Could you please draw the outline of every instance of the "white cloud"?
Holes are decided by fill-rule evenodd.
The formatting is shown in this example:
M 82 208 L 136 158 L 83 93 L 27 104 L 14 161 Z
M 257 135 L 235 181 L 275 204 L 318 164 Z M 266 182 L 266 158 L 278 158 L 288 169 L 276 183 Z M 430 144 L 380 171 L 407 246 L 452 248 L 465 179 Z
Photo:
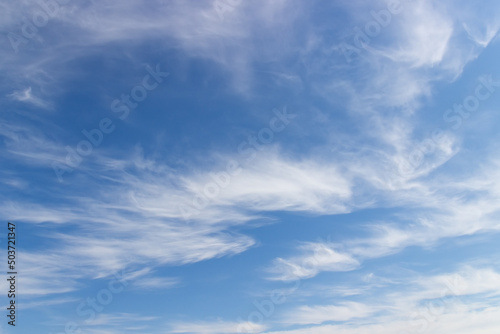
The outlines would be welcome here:
M 264 332 L 267 334 L 329 334 L 333 333 L 344 334 L 387 334 L 418 333 L 423 332 L 435 334 L 444 332 L 443 331 L 461 334 L 467 334 L 471 333 L 480 334 L 492 334 L 497 333 L 500 315 L 500 308 L 496 307 L 492 307 L 482 310 L 477 310 L 472 312 L 469 310 L 460 310 L 441 316 L 438 321 L 431 324 L 422 320 L 418 322 L 412 322 L 401 320 L 385 319 L 385 322 L 374 324 L 364 324 L 356 325 L 352 324 L 346 325 L 327 325 L 308 327 L 294 330 L 272 331 Z
M 334 321 L 345 321 L 357 318 L 362 318 L 370 316 L 377 310 L 375 308 L 356 302 L 344 302 L 334 305 L 308 306 L 302 306 L 294 310 L 285 316 L 284 323 L 296 325 L 321 324 L 325 322 Z
M 40 108 L 45 109 L 52 109 L 52 107 L 50 103 L 41 99 L 41 98 L 37 97 L 32 93 L 32 89 L 31 86 L 23 90 L 15 91 L 7 96 L 11 98 L 11 99 L 22 102 L 25 102 L 33 105 Z
M 288 259 L 277 258 L 269 270 L 273 274 L 269 279 L 288 281 L 313 277 L 322 271 L 348 271 L 356 269 L 359 265 L 358 261 L 349 255 L 336 251 L 332 245 L 321 243 L 307 243 L 299 247 L 302 255 Z
M 476 45 L 473 50 L 458 37 L 454 11 L 427 1 L 416 1 L 403 15 L 403 19 L 389 27 L 395 38 L 393 43 L 374 48 L 360 61 L 364 79 L 361 84 L 349 78 L 339 78 L 327 72 L 325 82 L 311 80 L 321 95 L 331 100 L 341 95 L 341 108 L 354 122 L 361 139 L 355 140 L 349 130 L 324 136 L 345 139 L 344 150 L 334 151 L 327 147 L 318 147 L 315 153 L 293 158 L 276 149 L 264 150 L 199 210 L 195 210 L 186 222 L 180 209 L 205 191 L 206 184 L 213 183 L 211 172 L 223 172 L 224 166 L 176 175 L 167 165 L 137 155 L 120 159 L 105 158 L 95 153 L 91 164 L 79 167 L 84 176 L 74 177 L 71 186 L 77 189 L 83 185 L 91 192 L 83 197 L 69 195 L 56 186 L 50 194 L 53 202 L 41 205 L 8 198 L 0 207 L 4 214 L 14 220 L 45 224 L 66 224 L 74 230 L 56 236 L 61 245 L 42 254 L 30 254 L 22 293 L 35 296 L 64 293 L 79 289 L 79 279 L 106 277 L 121 269 L 191 263 L 240 253 L 255 245 L 254 239 L 226 230 L 274 211 L 303 212 L 315 214 L 336 214 L 373 206 L 409 206 L 412 218 L 399 223 L 369 222 L 369 237 L 343 240 L 342 246 L 325 243 L 301 243 L 298 256 L 276 258 L 272 279 L 287 280 L 310 278 L 324 271 L 356 270 L 363 261 L 395 253 L 411 245 L 428 246 L 441 239 L 500 229 L 492 215 L 497 212 L 500 188 L 495 166 L 491 166 L 478 177 L 458 182 L 431 174 L 459 152 L 458 139 L 451 135 L 444 138 L 415 174 L 400 175 L 405 160 L 418 143 L 413 137 L 420 99 L 432 96 L 432 83 L 439 79 L 455 80 L 468 62 L 490 43 L 499 29 L 495 20 L 488 20 L 486 28 L 460 22 Z M 191 57 L 206 58 L 221 66 L 233 77 L 235 90 L 246 95 L 251 93 L 253 63 L 274 61 L 297 51 L 293 38 L 287 37 L 300 10 L 289 12 L 294 4 L 283 1 L 263 2 L 253 6 L 243 3 L 222 20 L 208 3 L 193 9 L 184 2 L 168 2 L 153 13 L 136 1 L 122 2 L 100 1 L 88 7 L 68 6 L 54 22 L 67 36 L 66 41 L 52 40 L 49 29 L 46 36 L 47 50 L 41 47 L 34 55 L 40 59 L 30 64 L 24 77 L 17 78 L 21 63 L 30 57 L 29 51 L 18 60 L 8 54 L 0 64 L 23 89 L 7 95 L 12 99 L 49 109 L 48 92 L 40 87 L 48 82 L 63 89 L 66 75 L 54 70 L 59 66 L 84 55 L 83 50 L 102 50 L 111 43 L 132 43 L 149 39 L 160 40 L 159 49 L 173 43 Z M 42 134 L 32 132 L 30 128 L 0 125 L 0 133 L 5 136 L 8 154 L 20 157 L 27 165 L 46 166 L 65 157 L 64 148 Z M 298 323 L 305 324 L 347 319 L 353 314 L 369 314 L 371 310 L 345 304 L 305 307 Z M 215 323 L 177 324 L 173 332 L 231 333 L 240 323 Z M 312 53 L 325 46 L 313 32 L 308 32 L 309 45 L 300 53 L 311 79 L 315 77 Z M 136 286 L 167 289 L 177 282 L 173 279 L 147 276 L 146 270 L 133 281 Z M 462 274 L 468 292 L 483 291 L 474 287 L 482 282 L 487 289 L 495 287 L 496 273 L 483 271 L 478 279 Z M 309 331 L 351 333 L 354 329 L 341 326 L 323 326 Z M 284 71 L 281 77 L 299 86 L 303 76 Z M 371 325 L 358 328 L 358 333 L 383 331 L 383 325 Z M 487 327 L 497 310 L 488 309 L 480 314 Z M 405 324 L 395 320 L 387 325 L 387 332 L 404 329 Z M 71 50 L 55 54 L 52 50 L 72 44 Z M 268 34 L 270 41 L 257 46 L 256 40 Z M 468 199 L 461 195 L 477 191 L 482 193 Z M 450 315 L 442 319 L 451 321 L 459 315 Z M 233 157 L 219 159 L 220 166 Z M 309 333 L 307 328 L 293 333 Z M 289 41 L 291 47 L 281 50 Z M 328 316 L 333 310 L 338 317 Z
M 460 333 L 492 333 L 493 328 L 499 324 L 498 317 L 500 310 L 496 305 L 496 299 L 490 297 L 499 295 L 498 273 L 490 268 L 464 266 L 460 271 L 433 276 L 426 276 L 403 283 L 396 283 L 387 291 L 367 297 L 364 303 L 343 300 L 334 305 L 311 306 L 299 306 L 287 312 L 285 317 L 279 322 L 288 326 L 299 325 L 309 325 L 299 329 L 265 332 L 276 334 L 343 333 L 347 334 L 354 333 L 415 333 L 420 332 L 437 333 L 451 329 Z M 326 325 L 322 324 L 329 321 L 341 322 L 338 324 Z M 479 296 L 476 301 L 470 297 Z M 487 293 L 487 297 L 477 295 Z M 461 300 L 466 296 L 470 298 Z
M 396 188 L 392 187 L 383 192 L 377 191 L 382 204 L 387 200 L 388 205 L 406 207 L 408 214 L 404 217 L 399 217 L 392 222 L 366 222 L 366 229 L 369 233 L 369 237 L 343 239 L 340 252 L 332 249 L 332 245 L 326 242 L 315 243 L 315 247 L 332 250 L 331 263 L 315 260 L 309 247 L 297 246 L 300 255 L 276 259 L 272 278 L 287 280 L 299 278 L 311 278 L 323 271 L 340 271 L 356 269 L 363 261 L 396 253 L 409 246 L 431 247 L 439 240 L 500 230 L 500 225 L 495 217 L 498 213 L 499 187 L 497 180 L 491 175 L 498 175 L 498 163 L 491 162 L 475 175 L 457 182 L 452 178 L 445 180 L 440 176 L 425 180 L 415 180 L 408 184 L 402 183 Z M 463 195 L 472 193 L 476 195 L 467 199 Z M 313 264 L 301 265 L 309 261 Z
M 394 61 L 406 63 L 413 67 L 432 66 L 441 62 L 448 49 L 448 43 L 453 31 L 453 22 L 449 16 L 445 13 L 445 9 L 438 8 L 429 1 L 417 1 L 405 5 L 409 8 L 405 8 L 402 14 L 400 34 L 394 44 L 398 46 L 390 49 L 384 54 Z
M 421 298 L 435 298 L 443 296 L 443 287 L 446 287 L 447 291 L 444 295 L 453 295 L 457 296 L 484 293 L 500 294 L 500 274 L 490 268 L 475 268 L 470 266 L 466 266 L 459 272 L 436 276 L 429 279 L 422 280 L 418 283 L 425 289 L 426 293 L 421 294 Z M 439 290 L 436 288 L 439 286 Z
M 165 277 L 142 277 L 134 282 L 134 286 L 142 290 L 147 289 L 168 289 L 174 287 L 179 284 L 179 279 L 175 278 Z
M 92 1 L 88 4 L 72 2 L 59 6 L 58 14 L 50 19 L 49 24 L 40 28 L 36 36 L 19 46 L 17 54 L 9 47 L 3 49 L 0 66 L 14 82 L 44 89 L 47 97 L 53 97 L 54 93 L 65 89 L 64 85 L 57 84 L 68 79 L 79 69 L 60 70 L 61 65 L 88 55 L 99 49 L 109 50 L 108 46 L 119 43 L 130 46 L 140 45 L 144 40 L 155 41 L 160 50 L 172 46 L 180 48 L 190 57 L 210 60 L 221 67 L 232 82 L 232 89 L 246 96 L 251 96 L 253 87 L 253 72 L 251 66 L 255 61 L 274 61 L 283 55 L 283 50 L 273 40 L 288 40 L 294 37 L 286 31 L 294 28 L 293 23 L 299 12 L 294 8 L 301 3 L 294 4 L 289 1 L 261 1 L 250 4 L 242 2 L 226 13 L 222 20 L 214 2 L 198 3 L 188 3 L 181 1 L 155 1 L 146 6 L 140 1 L 132 0 L 121 2 L 106 1 Z M 35 0 L 27 2 L 24 6 L 14 5 L 5 6 L 8 19 L 2 20 L 2 27 L 6 30 L 21 35 L 22 19 L 28 13 L 40 8 Z M 264 44 L 257 48 L 253 47 L 257 37 Z M 23 77 L 18 76 L 21 68 L 26 68 L 26 63 L 29 63 L 28 71 L 22 71 Z M 49 83 L 42 78 L 50 77 Z M 274 39 L 269 39 L 270 34 L 274 35 Z M 196 26 L 190 22 L 197 22 Z
M 30 309 L 37 309 L 41 307 L 45 307 L 55 305 L 74 303 L 78 302 L 80 300 L 76 298 L 57 298 L 59 299 L 55 299 L 45 300 L 46 299 L 39 300 L 35 299 L 35 300 L 29 302 L 23 303 L 19 306 L 21 310 Z
M 185 323 L 177 323 L 172 325 L 168 333 L 182 333 L 205 334 L 229 334 L 242 332 L 247 333 L 259 333 L 265 330 L 266 326 L 260 324 L 249 322 L 237 322 L 215 321 L 209 322 Z
M 132 323 L 136 325 L 142 322 L 150 322 L 158 318 L 149 316 L 149 317 L 136 314 L 122 313 L 114 313 L 110 314 L 100 313 L 92 320 L 85 321 L 85 327 L 109 326 L 117 327 L 118 326 L 122 326 L 128 323 Z

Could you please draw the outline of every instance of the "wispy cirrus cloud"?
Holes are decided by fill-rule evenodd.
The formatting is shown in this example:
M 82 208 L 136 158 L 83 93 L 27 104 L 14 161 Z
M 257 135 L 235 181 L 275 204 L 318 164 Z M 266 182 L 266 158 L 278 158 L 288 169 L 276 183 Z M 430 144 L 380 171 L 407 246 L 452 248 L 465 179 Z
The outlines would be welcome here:
M 332 331 L 344 333 L 382 333 L 385 329 L 390 333 L 397 333 L 401 331 L 414 332 L 433 332 L 445 328 L 454 328 L 461 331 L 460 326 L 452 323 L 474 311 L 474 322 L 469 318 L 459 323 L 468 330 L 488 333 L 498 322 L 493 316 L 498 313 L 495 296 L 499 294 L 497 277 L 499 273 L 490 268 L 478 267 L 465 265 L 459 271 L 432 276 L 421 276 L 419 279 L 404 283 L 388 283 L 391 292 L 381 295 L 370 293 L 371 297 L 364 303 L 350 301 L 339 304 L 329 305 L 301 306 L 291 309 L 279 321 L 289 326 L 300 325 L 307 325 L 300 328 L 280 331 L 268 331 L 264 333 L 327 333 Z M 349 321 L 356 318 L 361 320 L 354 323 Z M 325 324 L 328 322 L 335 322 L 335 324 Z M 464 329 L 462 333 L 468 332 Z M 466 325 L 464 321 L 469 321 Z
M 266 328 L 266 326 L 260 324 L 248 322 L 237 322 L 215 321 L 208 322 L 188 323 L 180 323 L 174 324 L 170 326 L 172 328 L 167 332 L 172 333 L 197 333 L 201 334 L 232 333 L 241 331 L 244 327 L 247 333 L 259 333 L 263 332 Z
M 385 8 L 387 3 L 362 1 L 329 4 L 288 1 L 240 3 L 221 20 L 212 2 L 194 4 L 181 1 L 154 1 L 148 4 L 131 1 L 72 3 L 65 7 L 17 54 L 3 48 L 0 68 L 9 82 L 0 86 L 0 91 L 9 105 L 20 108 L 1 115 L 1 155 L 7 165 L 0 178 L 10 192 L 0 195 L 0 208 L 8 218 L 28 224 L 33 234 L 50 241 L 27 251 L 22 291 L 34 303 L 42 299 L 54 304 L 119 271 L 127 272 L 133 289 L 160 290 L 180 287 L 184 277 L 156 274 L 159 267 L 180 266 L 239 255 L 261 245 L 260 236 L 241 231 L 257 222 L 276 222 L 282 213 L 315 219 L 319 215 L 347 214 L 369 208 L 396 209 L 406 212 L 375 219 L 360 218 L 356 233 L 346 232 L 338 242 L 310 242 L 298 231 L 289 231 L 298 244 L 265 254 L 273 267 L 268 278 L 274 281 L 313 280 L 329 275 L 358 273 L 366 265 L 414 247 L 431 249 L 444 240 L 498 232 L 499 179 L 496 146 L 483 141 L 471 150 L 461 132 L 445 133 L 415 173 L 403 173 L 406 161 L 423 136 L 424 126 L 433 125 L 443 112 L 438 96 L 443 84 L 456 83 L 482 51 L 494 44 L 499 27 L 496 3 L 486 1 L 483 7 L 457 2 L 406 1 L 404 10 L 348 65 L 335 48 L 343 36 L 374 18 L 370 11 Z M 450 276 L 445 274 L 412 283 L 410 297 L 400 291 L 387 295 L 383 303 L 375 303 L 361 293 L 375 289 L 343 285 L 336 293 L 341 299 L 325 302 L 314 300 L 297 306 L 282 318 L 286 333 L 370 333 L 402 331 L 409 326 L 403 319 L 406 313 L 420 309 L 424 300 L 440 298 L 438 291 Z M 143 66 L 152 55 L 172 60 L 172 82 L 160 98 L 144 109 L 144 119 L 123 126 L 124 135 L 111 138 L 63 184 L 54 184 L 50 162 L 65 160 L 67 140 L 81 133 L 80 122 L 87 124 L 109 113 L 109 98 L 118 93 L 112 89 L 136 78 L 123 69 Z M 261 149 L 249 164 L 242 165 L 229 181 L 219 177 L 229 162 L 243 158 L 211 138 L 214 133 L 227 132 L 225 139 L 241 135 L 243 124 L 220 126 L 192 111 L 220 108 L 211 104 L 221 92 L 246 103 L 234 109 L 249 120 L 280 98 L 301 106 L 294 129 L 279 142 Z M 441 315 L 443 331 L 492 331 L 498 311 L 494 305 L 475 301 L 469 305 L 453 305 Z M 174 323 L 172 333 L 231 333 L 239 326 L 261 332 L 275 327 L 262 324 L 225 320 L 206 322 L 194 320 Z M 470 268 L 458 274 L 465 287 L 463 296 L 495 292 L 496 270 Z M 100 333 L 150 330 L 149 326 L 126 323 L 129 314 L 98 316 L 89 332 Z M 2 25 L 5 31 L 19 28 L 22 18 L 37 6 L 32 0 L 20 4 L 4 5 Z M 184 160 L 184 147 L 194 145 L 190 137 L 201 129 L 209 134 L 197 148 L 207 155 L 192 162 Z M 220 90 L 195 107 L 178 102 L 205 93 L 198 89 L 222 82 Z M 150 143 L 150 131 L 166 131 L 169 121 L 181 130 L 156 146 Z M 206 204 L 196 205 L 200 195 L 209 193 L 215 177 L 222 185 Z M 66 111 L 88 102 L 88 111 L 66 115 Z M 482 162 L 463 173 L 460 166 L 472 161 Z M 467 314 L 477 314 L 480 322 L 464 323 Z M 193 80 L 198 84 L 189 94 L 181 89 Z M 31 113 L 32 109 L 51 110 L 51 116 Z M 168 108 L 168 120 L 155 117 Z M 178 53 L 179 61 L 165 56 Z M 35 126 L 18 115 L 37 121 Z M 144 151 L 131 149 L 137 143 Z M 94 67 L 101 69 L 91 77 Z
M 451 181 L 442 184 L 442 179 L 423 181 L 413 181 L 413 185 L 409 188 L 393 189 L 388 194 L 388 201 L 394 204 L 399 201 L 402 206 L 411 206 L 413 213 L 411 219 L 397 220 L 393 222 L 374 222 L 366 224 L 366 229 L 372 235 L 364 238 L 354 238 L 350 240 L 343 240 L 342 244 L 333 244 L 325 242 L 314 243 L 314 248 L 327 250 L 319 261 L 316 251 L 312 251 L 310 247 L 298 246 L 297 250 L 301 255 L 283 259 L 278 257 L 275 261 L 272 279 L 280 279 L 285 281 L 298 278 L 310 278 L 323 271 L 338 271 L 353 270 L 364 261 L 397 253 L 410 246 L 430 247 L 440 240 L 450 238 L 498 231 L 500 226 L 496 220 L 500 212 L 496 204 L 498 200 L 498 185 L 496 181 L 492 181 L 491 176 L 496 175 L 497 163 L 493 161 L 486 167 L 482 168 L 481 173 L 460 182 Z M 482 194 L 467 199 L 467 194 L 473 189 L 481 188 Z
M 7 96 L 14 100 L 27 103 L 43 109 L 51 109 L 53 108 L 50 104 L 49 102 L 45 101 L 38 97 L 33 94 L 31 86 L 23 90 L 15 91 L 9 95 Z
M 360 264 L 357 260 L 348 254 L 342 253 L 334 249 L 334 247 L 324 243 L 306 243 L 298 247 L 302 255 L 288 259 L 278 258 L 274 260 L 272 267 L 268 269 L 272 275 L 269 279 L 276 280 L 291 281 L 313 277 L 323 271 L 348 271 L 356 269 Z
M 293 325 L 300 325 L 319 324 L 332 321 L 340 321 L 342 322 L 350 320 L 354 318 L 364 318 L 370 316 L 378 310 L 374 307 L 354 302 L 344 302 L 339 304 L 333 305 L 309 306 L 302 306 L 288 314 L 283 322 Z

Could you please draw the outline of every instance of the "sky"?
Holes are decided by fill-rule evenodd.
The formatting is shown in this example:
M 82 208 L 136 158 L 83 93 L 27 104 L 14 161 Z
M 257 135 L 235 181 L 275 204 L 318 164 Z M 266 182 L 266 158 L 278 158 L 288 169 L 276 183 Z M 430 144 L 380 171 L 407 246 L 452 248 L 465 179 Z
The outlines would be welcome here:
M 82 0 L 1 1 L 0 100 L 0 197 L 2 261 L 0 333 L 95 334 L 259 333 L 266 334 L 404 334 L 423 333 L 496 334 L 500 325 L 500 132 L 500 80 L 499 53 L 500 6 L 496 0 L 390 0 L 278 1 Z M 16 223 L 16 326 L 8 325 L 7 222 Z

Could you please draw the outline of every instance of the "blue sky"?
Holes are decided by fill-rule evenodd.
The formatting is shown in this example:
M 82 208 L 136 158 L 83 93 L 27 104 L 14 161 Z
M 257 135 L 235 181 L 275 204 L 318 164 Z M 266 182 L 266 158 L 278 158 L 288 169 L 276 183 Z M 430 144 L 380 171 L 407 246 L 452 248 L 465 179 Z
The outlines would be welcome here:
M 16 329 L 1 321 L 0 333 L 150 333 L 377 334 L 426 333 L 489 334 L 498 332 L 500 315 L 500 249 L 497 242 L 500 229 L 500 166 L 499 143 L 500 70 L 498 66 L 500 7 L 496 1 L 314 1 L 133 1 L 0 1 L 2 34 L 0 100 L 3 106 L 0 116 L 0 210 L 4 221 L 16 221 L 18 245 L 18 316 Z M 7 229 L 0 233 L 5 242 Z

